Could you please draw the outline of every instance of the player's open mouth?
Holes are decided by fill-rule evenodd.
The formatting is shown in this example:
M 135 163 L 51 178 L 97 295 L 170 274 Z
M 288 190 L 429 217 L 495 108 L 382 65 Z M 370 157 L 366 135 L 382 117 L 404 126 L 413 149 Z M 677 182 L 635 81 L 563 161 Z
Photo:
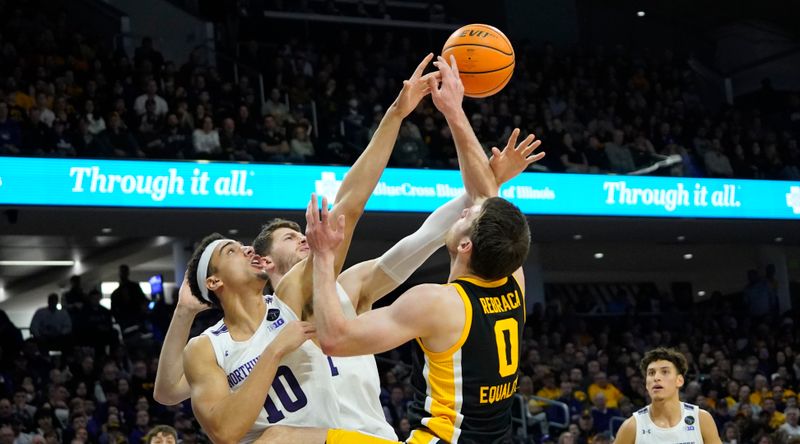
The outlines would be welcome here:
M 660 390 L 664 388 L 660 385 L 656 385 L 651 389 L 656 390 Z
M 263 268 L 261 260 L 261 257 L 255 254 L 251 260 L 251 266 L 261 269 Z

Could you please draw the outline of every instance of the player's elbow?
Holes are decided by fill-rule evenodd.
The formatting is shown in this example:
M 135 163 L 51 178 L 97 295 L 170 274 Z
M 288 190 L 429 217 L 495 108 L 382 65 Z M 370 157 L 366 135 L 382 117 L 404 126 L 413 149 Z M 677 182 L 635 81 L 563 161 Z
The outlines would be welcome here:
M 245 435 L 247 430 L 240 430 L 236 427 L 231 427 L 228 425 L 221 425 L 205 429 L 214 444 L 238 444 Z
M 165 406 L 173 406 L 178 404 L 182 402 L 186 398 L 182 398 L 176 394 L 171 392 L 163 387 L 156 385 L 153 392 L 153 397 L 155 401 Z
M 328 337 L 320 337 L 320 347 L 324 354 L 330 356 L 340 356 L 343 346 L 343 341 L 333 335 L 328 335 Z

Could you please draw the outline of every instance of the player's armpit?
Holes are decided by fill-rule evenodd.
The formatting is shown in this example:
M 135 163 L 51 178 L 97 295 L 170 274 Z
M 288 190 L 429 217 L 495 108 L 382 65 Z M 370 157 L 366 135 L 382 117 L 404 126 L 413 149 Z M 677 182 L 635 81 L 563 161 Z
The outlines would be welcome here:
M 614 444 L 634 444 L 636 439 L 636 425 L 634 417 L 629 417 L 622 425 L 619 429 L 615 438 Z
M 425 284 L 412 287 L 402 295 L 390 306 L 372 310 L 360 315 L 355 319 L 345 320 L 337 330 L 324 338 L 320 333 L 319 340 L 324 353 L 333 356 L 354 356 L 379 353 L 389 350 L 417 337 L 427 336 L 437 328 L 437 317 L 442 314 L 442 303 L 441 298 L 447 290 L 442 285 Z

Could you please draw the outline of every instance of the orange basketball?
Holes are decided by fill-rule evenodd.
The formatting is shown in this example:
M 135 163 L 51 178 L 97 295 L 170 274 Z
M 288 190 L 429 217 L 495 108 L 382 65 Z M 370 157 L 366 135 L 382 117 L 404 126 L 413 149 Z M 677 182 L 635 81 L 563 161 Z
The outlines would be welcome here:
M 471 24 L 463 27 L 454 32 L 447 40 L 442 51 L 443 57 L 449 62 L 451 54 L 455 56 L 466 96 L 477 98 L 488 97 L 500 91 L 508 82 L 512 76 L 515 64 L 515 56 L 513 48 L 507 37 L 497 28 L 483 24 Z

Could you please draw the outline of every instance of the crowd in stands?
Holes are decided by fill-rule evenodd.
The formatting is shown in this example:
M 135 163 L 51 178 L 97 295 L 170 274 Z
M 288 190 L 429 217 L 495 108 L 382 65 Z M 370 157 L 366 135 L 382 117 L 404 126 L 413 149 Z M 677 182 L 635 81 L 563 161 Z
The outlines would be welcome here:
M 354 32 L 348 29 L 303 41 L 292 35 L 281 35 L 281 44 L 263 45 L 255 41 L 241 45 L 238 61 L 264 75 L 264 104 L 255 77 L 242 75 L 237 81 L 224 75 L 197 49 L 183 65 L 165 59 L 148 37 L 130 55 L 101 39 L 89 38 L 69 27 L 67 12 L 43 0 L 5 1 L 0 4 L 0 155 L 229 160 L 262 162 L 349 163 L 362 151 L 401 84 L 431 45 L 406 33 L 373 30 Z M 548 155 L 538 168 L 577 173 L 627 173 L 639 170 L 670 154 L 680 156 L 683 162 L 654 173 L 663 175 L 784 179 L 800 179 L 800 94 L 778 94 L 766 80 L 753 106 L 732 107 L 703 100 L 685 57 L 666 50 L 661 52 L 631 51 L 621 47 L 566 51 L 519 42 L 514 77 L 505 90 L 489 99 L 464 101 L 476 133 L 487 148 L 503 145 L 514 126 L 542 138 Z M 427 100 L 406 120 L 401 129 L 390 165 L 402 167 L 455 168 L 456 158 L 452 138 L 442 117 Z
M 725 444 L 798 442 L 800 435 L 798 400 L 800 393 L 800 353 L 796 346 L 800 329 L 789 312 L 779 316 L 774 305 L 761 312 L 751 312 L 760 299 L 775 300 L 775 289 L 768 270 L 766 275 L 753 277 L 740 295 L 716 295 L 705 305 L 675 305 L 670 295 L 638 295 L 602 302 L 603 308 L 591 315 L 580 305 L 549 294 L 544 307 L 537 304 L 529 314 L 521 346 L 518 389 L 513 412 L 518 420 L 525 414 L 527 438 L 523 439 L 520 422 L 514 424 L 519 443 L 608 443 L 623 420 L 649 402 L 638 363 L 646 350 L 660 346 L 673 346 L 685 354 L 689 367 L 681 398 L 711 412 Z M 49 296 L 47 305 L 36 312 L 30 327 L 31 337 L 24 340 L 21 332 L 0 310 L 0 440 L 3 444 L 56 443 L 139 444 L 145 436 L 147 444 L 195 443 L 207 442 L 187 403 L 166 407 L 152 400 L 160 344 L 174 308 L 158 296 L 151 301 L 129 277 L 127 266 L 120 266 L 119 287 L 112 294 L 110 311 L 100 304 L 101 293 L 90 284 L 87 292 L 79 276 L 74 276 L 65 292 Z M 409 434 L 407 411 L 412 389 L 409 383 L 408 345 L 379 356 L 384 413 L 402 440 Z M 210 309 L 199 316 L 192 330 L 195 335 L 215 322 L 221 314 Z M 567 415 L 560 408 L 531 396 L 557 401 L 567 406 Z

